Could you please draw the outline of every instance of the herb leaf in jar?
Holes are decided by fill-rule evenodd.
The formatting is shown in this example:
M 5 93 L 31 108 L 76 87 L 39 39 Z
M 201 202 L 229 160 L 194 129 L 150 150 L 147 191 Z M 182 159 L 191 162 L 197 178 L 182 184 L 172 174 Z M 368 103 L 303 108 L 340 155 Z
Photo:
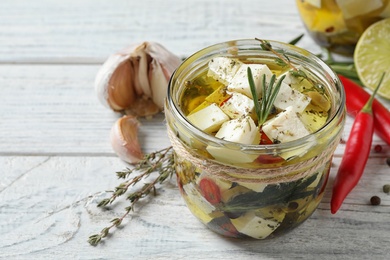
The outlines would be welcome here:
M 274 102 L 277 96 L 281 86 L 281 84 L 285 77 L 285 74 L 279 79 L 275 86 L 274 86 L 276 79 L 275 73 L 273 74 L 268 85 L 266 83 L 266 76 L 267 75 L 263 74 L 262 81 L 263 81 L 262 88 L 262 92 L 263 96 L 259 105 L 259 99 L 257 93 L 255 84 L 253 78 L 252 72 L 250 67 L 248 67 L 247 70 L 248 75 L 248 79 L 255 106 L 255 110 L 258 120 L 258 125 L 261 126 L 267 119 L 269 115 L 272 110 Z

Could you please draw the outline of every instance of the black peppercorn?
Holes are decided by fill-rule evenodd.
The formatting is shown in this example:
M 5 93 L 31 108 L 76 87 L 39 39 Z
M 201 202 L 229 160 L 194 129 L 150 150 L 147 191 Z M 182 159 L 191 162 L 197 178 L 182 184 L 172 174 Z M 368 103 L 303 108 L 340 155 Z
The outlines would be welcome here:
M 372 196 L 370 200 L 371 204 L 374 205 L 380 205 L 381 201 L 380 197 L 376 196 Z
M 296 202 L 290 202 L 288 205 L 288 209 L 292 210 L 296 210 L 298 208 L 299 204 Z
M 387 194 L 389 194 L 390 192 L 390 184 L 385 184 L 383 187 L 383 192 Z
M 375 145 L 374 147 L 374 151 L 377 153 L 380 153 L 382 150 L 382 146 L 378 144 L 379 145 Z

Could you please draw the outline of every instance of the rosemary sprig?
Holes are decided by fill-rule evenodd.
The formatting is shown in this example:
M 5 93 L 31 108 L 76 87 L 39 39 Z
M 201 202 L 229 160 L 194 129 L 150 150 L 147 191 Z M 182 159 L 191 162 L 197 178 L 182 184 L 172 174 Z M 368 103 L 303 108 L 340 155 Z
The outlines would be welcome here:
M 282 76 L 275 85 L 276 78 L 276 74 L 273 74 L 268 85 L 267 86 L 266 77 L 263 73 L 262 82 L 262 98 L 259 104 L 259 100 L 251 69 L 248 66 L 247 72 L 249 84 L 251 92 L 254 102 L 255 110 L 258 120 L 258 125 L 261 126 L 267 119 L 273 107 L 273 104 L 280 89 L 282 81 L 285 77 L 285 75 Z
M 118 178 L 127 179 L 131 174 L 138 173 L 135 177 L 128 179 L 117 186 L 109 198 L 104 199 L 98 203 L 97 207 L 105 207 L 110 204 L 111 204 L 119 197 L 125 194 L 129 188 L 134 186 L 142 180 L 144 180 L 154 172 L 158 172 L 158 176 L 154 178 L 151 182 L 145 183 L 142 187 L 135 191 L 130 193 L 126 196 L 126 200 L 130 200 L 130 205 L 125 208 L 125 213 L 120 217 L 112 219 L 110 225 L 104 228 L 97 234 L 91 235 L 88 240 L 91 245 L 96 246 L 101 242 L 103 238 L 106 238 L 112 228 L 120 226 L 124 218 L 133 210 L 136 203 L 143 198 L 144 198 L 151 194 L 157 195 L 156 186 L 157 184 L 161 184 L 174 174 L 174 168 L 172 146 L 164 149 L 145 155 L 144 159 L 138 163 L 134 164 L 132 168 L 128 168 L 123 171 L 117 172 Z
M 293 45 L 297 45 L 295 44 L 297 43 L 303 38 L 304 34 L 302 32 L 302 34 L 298 36 L 289 42 L 289 44 Z

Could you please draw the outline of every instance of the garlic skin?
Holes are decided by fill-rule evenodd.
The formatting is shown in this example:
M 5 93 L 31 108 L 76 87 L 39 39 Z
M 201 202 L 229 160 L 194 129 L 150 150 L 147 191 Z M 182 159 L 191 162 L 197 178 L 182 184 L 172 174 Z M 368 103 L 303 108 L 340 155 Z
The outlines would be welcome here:
M 144 155 L 141 150 L 141 148 L 138 139 L 138 130 L 140 123 L 135 116 L 129 115 L 125 115 L 117 120 L 113 127 L 112 127 L 110 135 L 112 148 L 119 157 L 122 160 L 131 164 L 136 163 L 143 159 Z
M 168 82 L 173 72 L 182 63 L 181 59 L 169 51 L 159 43 L 153 42 L 144 42 L 138 45 L 134 44 L 119 52 L 110 56 L 101 67 L 95 79 L 95 89 L 101 103 L 116 111 L 124 111 L 129 114 L 137 116 L 151 116 L 163 110 L 167 90 Z

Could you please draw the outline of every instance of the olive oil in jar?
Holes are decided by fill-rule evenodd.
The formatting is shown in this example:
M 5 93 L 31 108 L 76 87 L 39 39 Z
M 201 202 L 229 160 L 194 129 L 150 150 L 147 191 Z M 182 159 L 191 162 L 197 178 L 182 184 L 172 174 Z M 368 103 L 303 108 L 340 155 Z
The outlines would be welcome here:
M 311 78 L 306 73 L 297 75 L 292 69 L 278 66 L 271 61 L 264 62 L 272 72 L 274 74 L 279 77 L 283 74 L 287 76 L 284 81 L 295 91 L 298 91 L 311 99 L 310 103 L 307 106 L 300 114 L 300 118 L 304 123 L 309 132 L 312 133 L 321 128 L 326 123 L 328 116 L 328 112 L 331 106 L 330 100 L 326 91 L 319 82 Z M 231 92 L 229 92 L 227 85 L 222 83 L 213 77 L 208 75 L 207 68 L 192 79 L 185 82 L 185 89 L 181 97 L 180 102 L 181 108 L 186 116 L 198 111 L 212 103 L 216 103 L 219 107 L 231 97 Z M 276 109 L 270 114 L 269 119 L 270 119 L 276 115 L 278 111 Z M 240 60 L 245 64 L 250 64 L 247 62 L 256 62 L 253 60 Z

